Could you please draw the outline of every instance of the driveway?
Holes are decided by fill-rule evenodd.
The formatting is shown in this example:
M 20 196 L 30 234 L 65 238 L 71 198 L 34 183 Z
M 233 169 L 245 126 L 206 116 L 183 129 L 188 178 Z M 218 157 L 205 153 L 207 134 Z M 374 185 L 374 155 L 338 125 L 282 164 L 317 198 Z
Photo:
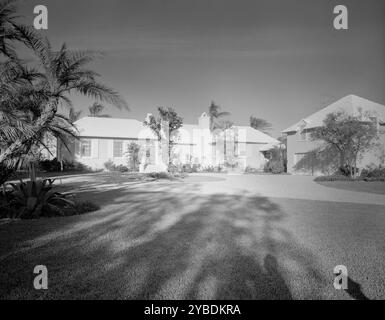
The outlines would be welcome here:
M 314 183 L 311 177 L 289 176 L 194 174 L 181 181 L 136 182 L 119 175 L 94 174 L 84 176 L 63 178 L 61 188 L 76 189 L 79 197 L 100 203 L 102 210 L 81 216 L 3 223 L 0 227 L 0 298 L 97 298 L 156 299 L 372 299 L 385 298 L 385 196 L 381 195 L 330 188 Z M 41 293 L 31 288 L 33 267 L 39 264 L 47 265 L 49 273 L 49 289 Z M 338 265 L 344 265 L 348 268 L 349 286 L 347 291 L 335 290 L 333 286 L 333 268 Z

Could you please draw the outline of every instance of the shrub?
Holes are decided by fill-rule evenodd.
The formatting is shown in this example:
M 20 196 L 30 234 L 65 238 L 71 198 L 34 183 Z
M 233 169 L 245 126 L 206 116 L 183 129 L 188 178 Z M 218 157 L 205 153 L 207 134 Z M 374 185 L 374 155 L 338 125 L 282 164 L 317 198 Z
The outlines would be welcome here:
M 62 169 L 60 161 L 57 160 L 57 158 L 55 158 L 51 160 L 47 159 L 39 161 L 38 166 L 40 170 L 47 172 L 58 172 Z M 62 162 L 63 166 L 63 171 L 69 172 L 70 171 L 80 172 L 84 172 L 93 171 L 89 167 L 79 162 L 75 161 L 69 161 L 65 160 Z
M 219 166 L 221 165 L 216 166 L 208 165 L 210 166 L 203 167 L 201 171 L 201 172 L 212 173 L 217 173 L 224 172 L 223 167 Z
M 51 179 L 45 179 L 43 180 L 29 181 L 25 182 L 21 181 L 17 184 L 9 184 L 12 188 L 6 196 L 6 204 L 8 208 L 8 217 L 26 219 L 38 218 L 42 216 L 65 215 L 64 212 L 67 209 L 74 209 L 75 205 L 72 201 L 68 200 L 65 195 L 59 193 L 53 190 L 53 184 L 55 180 Z
M 139 167 L 140 161 L 139 162 L 140 145 L 134 142 L 131 142 L 128 146 L 128 151 L 127 149 L 128 157 L 128 167 L 129 167 L 131 171 L 139 171 Z
M 173 177 L 173 176 L 166 172 L 151 172 L 153 173 L 148 173 L 147 176 L 151 178 L 158 179 L 172 179 Z
M 329 176 L 320 176 L 315 178 L 314 181 L 318 182 L 337 181 L 359 181 L 374 182 L 378 181 L 379 182 L 385 182 L 385 177 L 360 177 L 354 178 L 346 176 L 340 175 L 333 175 Z
M 74 161 L 64 161 L 63 164 L 63 170 L 65 171 L 84 172 L 91 172 L 92 170 L 91 168 L 87 166 L 80 162 Z
M 192 164 L 186 164 L 182 165 L 181 171 L 185 173 L 195 173 L 199 171 L 201 167 L 199 166 L 201 165 L 196 164 L 190 165 Z
M 105 169 L 109 171 L 112 171 L 112 169 L 114 166 L 114 164 L 112 160 L 109 160 L 105 162 L 104 165 Z
M 114 162 L 110 160 L 104 163 L 104 167 L 107 169 L 105 170 L 112 171 L 127 172 L 131 170 L 126 166 L 124 165 L 116 165 L 113 163 Z
M 232 162 L 228 161 L 224 163 L 224 167 L 233 169 L 237 168 L 239 164 L 237 163 L 239 162 Z
M 47 179 L 43 180 L 23 182 L 17 184 L 9 184 L 13 188 L 1 191 L 0 198 L 0 218 L 9 218 L 34 219 L 44 217 L 64 216 L 79 215 L 93 211 L 100 210 L 99 206 L 89 201 L 81 202 L 75 202 L 70 200 L 64 195 L 53 191 L 52 187 L 54 180 Z
M 192 173 L 193 171 L 193 167 L 189 164 L 185 164 L 183 165 L 182 166 L 182 170 L 180 171 L 187 173 Z
M 119 165 L 114 168 L 115 170 L 113 171 L 126 172 L 130 171 L 128 167 L 123 165 Z
M 269 172 L 274 174 L 278 174 L 286 172 L 285 171 L 285 167 L 282 161 L 280 160 L 270 160 L 265 164 L 264 168 L 264 172 Z
M 363 178 L 385 178 L 385 167 L 379 166 L 377 167 L 368 167 L 362 170 L 361 173 L 360 177 Z
M 258 171 L 258 170 L 252 167 L 248 166 L 246 167 L 244 172 L 247 173 L 257 173 Z
M 339 167 L 338 171 L 335 174 L 335 175 L 340 176 L 340 175 L 349 177 L 354 176 L 357 174 L 358 174 L 359 170 L 358 168 L 347 165 L 346 165 Z
M 319 176 L 314 179 L 314 181 L 319 182 L 336 181 L 354 181 L 354 179 L 348 176 L 342 175 L 331 175 L 327 176 Z
M 179 171 L 180 171 L 178 167 L 178 166 L 175 165 L 171 163 L 168 165 L 168 172 L 172 173 L 173 174 L 178 172 Z
M 57 160 L 59 159 L 55 158 L 51 160 L 47 159 L 39 161 L 38 165 L 40 170 L 48 172 L 56 172 L 61 171 L 61 163 Z

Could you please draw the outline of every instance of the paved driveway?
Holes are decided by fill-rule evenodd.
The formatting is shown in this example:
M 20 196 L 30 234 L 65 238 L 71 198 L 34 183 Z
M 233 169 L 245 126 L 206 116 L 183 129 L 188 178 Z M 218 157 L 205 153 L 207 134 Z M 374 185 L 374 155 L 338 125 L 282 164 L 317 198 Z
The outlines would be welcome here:
M 378 194 L 371 194 L 330 188 L 314 183 L 311 177 L 285 176 L 197 174 L 180 181 L 135 182 L 118 175 L 97 174 L 63 179 L 63 187 L 75 188 L 80 196 L 101 203 L 101 211 L 77 217 L 12 222 L 0 226 L 0 284 L 0 296 L 15 298 L 133 298 L 274 299 L 366 299 L 385 298 L 385 196 Z M 42 293 L 31 289 L 32 268 L 38 264 L 48 265 L 50 277 L 50 289 Z M 349 276 L 349 290 L 336 291 L 333 286 L 333 268 L 337 265 L 346 265 Z

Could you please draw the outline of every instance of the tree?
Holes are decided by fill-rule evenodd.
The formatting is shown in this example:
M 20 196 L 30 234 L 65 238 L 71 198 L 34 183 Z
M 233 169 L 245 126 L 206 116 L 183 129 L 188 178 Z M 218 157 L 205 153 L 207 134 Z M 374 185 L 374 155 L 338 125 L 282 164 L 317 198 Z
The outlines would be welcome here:
M 251 127 L 257 130 L 261 131 L 266 134 L 272 129 L 272 124 L 267 121 L 263 119 L 254 117 L 255 116 L 250 116 L 250 127 Z
M 91 106 L 89 108 L 89 116 L 94 117 L 102 117 L 107 118 L 111 116 L 107 114 L 102 114 L 102 113 L 105 108 L 106 107 L 97 102 L 96 102 Z
M 128 151 L 127 149 L 128 157 L 129 157 L 128 162 L 129 166 L 132 171 L 138 171 L 139 167 L 139 159 L 140 145 L 134 142 L 133 142 L 128 145 Z
M 153 115 L 149 114 L 147 118 L 143 123 L 143 124 L 151 129 L 156 135 L 160 142 L 162 138 L 162 123 L 168 123 L 168 128 L 163 129 L 168 130 L 166 133 L 168 137 L 168 157 L 169 165 L 172 164 L 172 149 L 176 142 L 177 138 L 177 132 L 179 128 L 183 126 L 183 120 L 176 112 L 176 111 L 169 107 L 168 108 L 162 107 L 158 107 L 159 116 L 156 119 Z
M 370 119 L 370 114 L 361 114 L 356 117 L 349 115 L 344 112 L 335 112 L 327 115 L 323 123 L 323 126 L 317 128 L 311 133 L 312 140 L 320 140 L 324 142 L 326 146 L 337 152 L 339 156 L 339 168 L 348 167 L 351 176 L 354 177 L 356 174 L 357 163 L 360 157 L 366 152 L 375 146 L 377 134 L 377 129 L 375 124 Z
M 6 31 L 7 38 L 0 43 L 1 49 L 0 53 L 7 59 L 0 63 L 1 70 L 0 75 L 0 167 L 12 172 L 32 149 L 39 145 L 44 146 L 44 138 L 48 132 L 58 137 L 72 133 L 69 119 L 57 113 L 59 104 L 71 106 L 71 101 L 67 95 L 77 93 L 127 109 L 127 105 L 117 92 L 101 84 L 96 80 L 98 76 L 95 72 L 85 67 L 97 55 L 88 51 L 69 51 L 64 43 L 59 51 L 53 51 L 48 39 L 40 37 L 30 28 L 14 23 L 15 15 L 14 1 L 5 1 L 0 4 L 0 19 L 1 33 L 6 28 L 12 31 Z M 14 40 L 23 42 L 26 47 L 32 51 L 37 60 L 34 69 L 28 68 L 12 51 L 12 45 L 8 43 Z M 2 175 L 1 179 L 7 178 Z
M 227 139 L 226 130 L 231 129 L 233 126 L 233 122 L 228 120 L 224 120 L 226 121 L 221 121 L 220 125 L 220 129 L 222 129 L 224 134 L 224 160 L 226 163 L 228 159 L 227 152 Z
M 209 105 L 209 110 L 208 114 L 210 119 L 210 129 L 211 131 L 215 131 L 217 129 L 223 130 L 225 123 L 224 125 L 223 117 L 230 115 L 230 113 L 228 112 L 222 111 L 221 113 L 220 109 L 222 109 L 212 101 L 210 107 Z
M 80 114 L 81 116 L 82 111 L 76 111 L 72 106 L 69 111 L 69 115 L 68 117 L 69 121 L 73 124 L 75 122 L 80 119 Z
M 17 29 L 19 28 L 17 21 L 16 21 L 18 17 L 16 4 L 17 0 L 8 0 L 0 2 L 0 55 L 4 55 L 8 58 L 16 60 L 17 56 L 13 45 L 15 41 L 19 41 L 23 42 L 23 39 Z

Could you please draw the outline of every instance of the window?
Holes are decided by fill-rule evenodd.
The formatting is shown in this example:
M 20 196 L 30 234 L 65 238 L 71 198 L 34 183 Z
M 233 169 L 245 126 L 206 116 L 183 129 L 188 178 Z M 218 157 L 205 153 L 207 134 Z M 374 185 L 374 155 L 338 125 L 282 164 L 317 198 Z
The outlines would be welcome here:
M 122 157 L 123 155 L 123 141 L 118 140 L 114 140 L 113 143 L 113 157 Z
M 89 139 L 82 139 L 80 142 L 80 153 L 81 157 L 90 157 L 91 155 L 91 140 Z

